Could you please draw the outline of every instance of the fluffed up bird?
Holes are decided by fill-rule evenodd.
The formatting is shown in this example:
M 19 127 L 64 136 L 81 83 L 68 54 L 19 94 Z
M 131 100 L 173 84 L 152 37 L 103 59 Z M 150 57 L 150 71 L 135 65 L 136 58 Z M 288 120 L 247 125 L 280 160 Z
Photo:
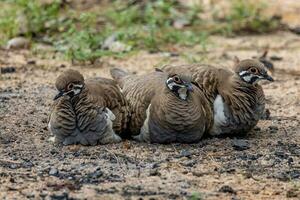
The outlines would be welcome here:
M 129 128 L 135 139 L 139 141 L 158 143 L 171 143 L 173 142 L 188 143 L 198 142 L 206 131 L 212 126 L 212 110 L 207 100 L 200 89 L 192 83 L 190 78 L 182 73 L 175 74 L 175 73 L 168 74 L 161 71 L 154 72 L 144 75 L 132 75 L 127 73 L 120 69 L 115 68 L 111 70 L 112 77 L 121 85 L 123 93 L 128 101 L 131 113 L 131 119 L 129 124 Z
M 85 81 L 83 76 L 78 71 L 72 70 L 65 70 L 57 79 L 55 85 L 59 93 L 55 96 L 48 124 L 50 132 L 54 135 L 56 141 L 65 145 L 75 144 L 90 145 L 113 143 L 121 142 L 121 138 L 118 134 L 124 133 L 129 119 L 129 114 L 128 105 L 116 82 L 113 80 L 102 78 L 97 78 L 89 79 Z
M 257 83 L 261 80 L 273 81 L 272 77 L 268 75 L 263 63 L 253 59 L 247 59 L 241 61 L 237 60 L 233 71 L 227 69 L 206 65 L 197 64 L 177 66 L 167 66 L 163 67 L 163 70 L 170 73 L 179 73 L 188 70 L 192 72 L 192 81 L 196 82 L 204 93 L 214 111 L 214 115 L 213 119 L 214 123 L 209 133 L 212 135 L 246 133 L 252 129 L 256 125 L 263 114 L 265 109 L 265 96 L 262 87 Z

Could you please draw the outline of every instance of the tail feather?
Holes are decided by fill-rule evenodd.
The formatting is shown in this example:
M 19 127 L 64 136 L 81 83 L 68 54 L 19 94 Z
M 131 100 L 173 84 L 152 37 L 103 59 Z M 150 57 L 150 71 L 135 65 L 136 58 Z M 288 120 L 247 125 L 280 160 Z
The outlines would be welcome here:
M 126 71 L 119 68 L 112 68 L 110 71 L 110 73 L 113 79 L 117 81 L 119 83 L 121 82 L 122 78 L 126 77 L 127 76 L 131 74 L 127 72 Z

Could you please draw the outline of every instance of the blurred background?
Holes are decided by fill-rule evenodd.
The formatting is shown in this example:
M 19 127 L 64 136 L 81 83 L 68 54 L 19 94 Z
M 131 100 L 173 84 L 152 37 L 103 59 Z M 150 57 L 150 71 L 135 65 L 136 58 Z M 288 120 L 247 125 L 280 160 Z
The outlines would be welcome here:
M 0 199 L 176 199 L 198 200 L 205 199 L 257 199 L 300 199 L 300 193 L 300 56 L 300 0 L 128 0 L 0 0 Z M 48 120 L 53 98 L 57 93 L 54 82 L 59 75 L 69 67 L 79 71 L 87 78 L 100 76 L 110 77 L 109 70 L 113 67 L 120 67 L 127 71 L 139 74 L 146 74 L 166 64 L 177 64 L 198 62 L 227 67 L 232 66 L 235 56 L 241 59 L 252 58 L 259 58 L 270 70 L 275 82 L 262 84 L 266 98 L 266 115 L 249 135 L 240 137 L 208 138 L 197 144 L 151 145 L 129 141 L 113 145 L 89 147 L 80 146 L 58 147 L 49 142 Z
M 179 48 L 199 45 L 202 51 L 206 51 L 209 45 L 217 45 L 209 38 L 213 35 L 218 35 L 229 37 L 257 34 L 265 34 L 283 30 L 300 34 L 300 2 L 291 0 L 282 1 L 278 0 L 260 1 L 254 0 L 145 0 L 41 0 L 1 0 L 0 5 L 1 9 L 0 16 L 0 45 L 4 48 L 31 48 L 32 52 L 41 55 L 53 52 L 56 56 L 73 61 L 94 63 L 98 58 L 110 56 L 121 57 L 141 50 L 145 50 L 151 53 L 160 52 L 169 52 L 173 54 L 180 54 Z

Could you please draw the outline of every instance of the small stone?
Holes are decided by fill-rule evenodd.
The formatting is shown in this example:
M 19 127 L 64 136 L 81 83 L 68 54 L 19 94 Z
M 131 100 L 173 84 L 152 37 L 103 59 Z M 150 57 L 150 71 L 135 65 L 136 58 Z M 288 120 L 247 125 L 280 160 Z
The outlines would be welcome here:
M 7 45 L 7 49 L 28 49 L 30 46 L 30 40 L 26 38 L 22 37 L 18 37 L 14 38 L 8 41 Z
M 61 194 L 53 194 L 49 197 L 51 197 L 51 200 L 65 200 L 69 199 L 69 197 L 68 193 L 65 192 Z
M 219 192 L 226 193 L 236 194 L 236 191 L 231 187 L 227 185 L 223 185 L 219 190 Z
M 294 162 L 293 158 L 291 157 L 288 158 L 288 163 L 290 164 Z
M 62 68 L 66 68 L 66 65 L 64 64 L 60 64 L 59 67 Z
M 152 176 L 159 176 L 162 174 L 157 170 L 159 169 L 150 169 L 150 171 L 149 175 Z
M 50 152 L 50 154 L 54 155 L 58 153 L 55 149 L 51 149 Z
M 112 35 L 105 39 L 105 40 L 102 45 L 102 49 L 107 50 L 114 52 L 126 52 L 131 50 L 131 46 L 125 44 L 119 41 L 117 41 L 117 36 L 116 34 L 112 34 Z
M 246 150 L 250 148 L 250 145 L 247 140 L 246 140 L 237 139 L 233 140 L 232 147 L 235 149 L 233 150 L 241 151 Z
M 57 176 L 58 174 L 58 169 L 54 168 L 51 168 L 49 172 L 49 175 L 52 176 Z
M 35 65 L 36 63 L 36 61 L 34 60 L 28 60 L 27 63 L 29 65 Z
M 178 19 L 173 22 L 173 27 L 177 29 L 181 29 L 190 24 L 190 21 L 186 19 L 182 18 L 183 19 Z
M 151 167 L 153 169 L 158 168 L 160 166 L 159 163 L 153 163 Z
M 9 67 L 2 67 L 1 70 L 1 74 L 10 73 L 15 73 L 16 72 L 16 68 L 12 66 L 7 66 Z
M 188 160 L 184 162 L 183 161 L 182 165 L 188 167 L 192 167 L 196 164 L 196 160 Z
M 252 130 L 257 131 L 261 131 L 261 128 L 260 127 L 256 127 Z
M 180 157 L 186 157 L 191 158 L 192 154 L 189 150 L 185 150 L 185 149 L 180 152 Z
M 277 132 L 278 128 L 277 126 L 270 125 L 272 126 L 267 127 L 271 130 L 276 130 Z
M 278 56 L 274 55 L 269 57 L 271 58 L 270 59 L 274 61 L 278 61 L 283 60 L 283 57 Z
M 121 52 L 127 52 L 131 50 L 131 46 L 125 44 L 119 41 L 115 41 L 114 44 L 113 42 L 109 49 L 110 51 L 118 53 Z
M 297 190 L 299 189 L 293 188 L 291 189 L 290 189 L 287 191 L 286 196 L 287 198 L 291 198 L 298 197 L 298 195 L 300 192 Z
M 300 35 L 300 26 L 295 26 L 297 27 L 291 27 L 289 28 L 291 32 L 295 33 L 296 34 Z
M 276 151 L 275 150 L 274 155 L 281 159 L 287 159 L 289 157 L 285 152 L 281 151 Z
M 15 164 L 11 164 L 10 167 L 10 169 L 17 169 L 19 167 Z

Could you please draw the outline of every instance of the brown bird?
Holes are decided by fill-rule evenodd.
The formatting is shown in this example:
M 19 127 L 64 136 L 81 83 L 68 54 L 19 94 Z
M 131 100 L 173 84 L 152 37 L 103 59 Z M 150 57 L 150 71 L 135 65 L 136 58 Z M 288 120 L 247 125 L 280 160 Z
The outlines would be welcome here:
M 266 70 L 263 64 L 257 60 L 251 59 L 245 59 L 247 60 L 237 61 L 234 67 L 234 71 L 207 65 L 196 64 L 192 65 L 172 66 L 166 66 L 162 69 L 167 72 L 178 73 L 188 70 L 192 72 L 192 81 L 196 82 L 204 93 L 214 111 L 214 124 L 209 132 L 212 135 L 217 135 L 231 133 L 245 133 L 249 131 L 253 128 L 264 113 L 265 105 L 265 99 L 263 89 L 258 83 L 261 80 L 273 81 L 272 77 L 268 75 Z
M 200 89 L 196 85 L 192 84 L 190 78 L 182 73 L 180 74 L 169 74 L 159 71 L 153 72 L 142 76 L 128 74 L 120 69 L 115 68 L 111 70 L 112 77 L 120 83 L 123 93 L 128 101 L 131 112 L 131 119 L 129 124 L 129 128 L 135 139 L 142 141 L 158 143 L 169 143 L 173 142 L 190 143 L 199 141 L 204 133 L 211 128 L 212 110 L 207 100 Z
M 83 76 L 78 71 L 72 70 L 67 70 L 60 75 L 57 79 L 55 85 L 59 92 L 55 97 L 49 121 L 49 128 L 51 132 L 55 137 L 56 141 L 66 145 L 79 143 L 83 145 L 95 145 L 99 143 L 103 144 L 120 142 L 122 138 L 116 134 L 124 134 L 129 118 L 129 110 L 128 105 L 115 80 L 113 80 L 102 78 L 97 78 L 89 79 L 85 81 Z

